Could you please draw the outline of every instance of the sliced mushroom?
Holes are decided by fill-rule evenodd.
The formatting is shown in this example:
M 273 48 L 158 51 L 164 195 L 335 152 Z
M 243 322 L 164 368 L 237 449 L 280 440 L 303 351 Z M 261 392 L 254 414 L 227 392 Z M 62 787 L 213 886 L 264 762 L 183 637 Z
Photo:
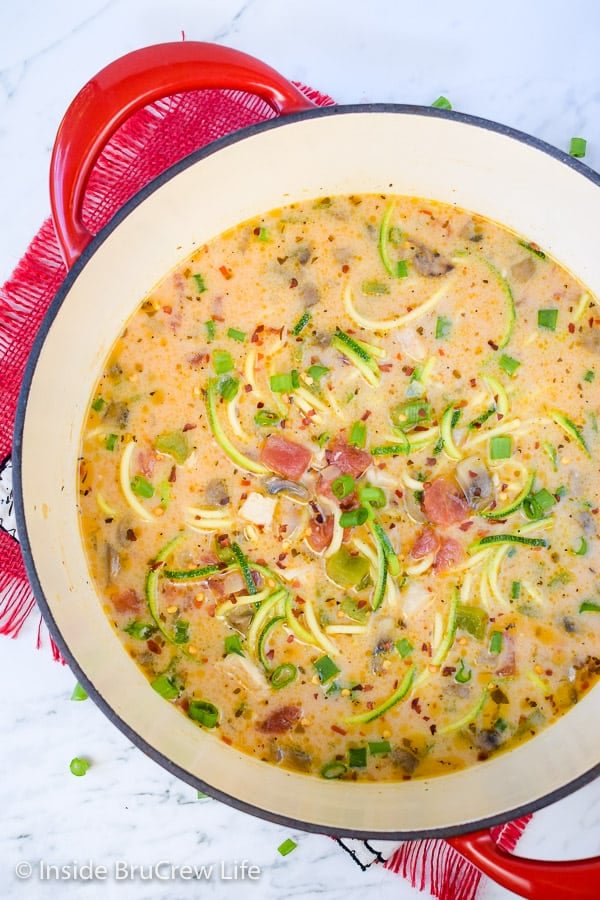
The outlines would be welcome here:
M 321 293 L 314 283 L 310 282 L 307 282 L 300 287 L 300 295 L 305 308 L 309 308 L 317 304 L 321 299 Z
M 447 258 L 443 256 L 437 251 L 429 248 L 422 244 L 415 242 L 411 243 L 414 248 L 413 265 L 416 271 L 421 275 L 427 277 L 439 277 L 444 275 L 453 270 L 454 266 Z
M 233 608 L 225 617 L 228 624 L 239 632 L 245 636 L 247 633 L 254 614 L 254 607 L 250 604 L 245 604 Z
M 264 485 L 267 493 L 273 496 L 282 493 L 292 499 L 305 503 L 309 500 L 309 492 L 304 485 L 285 479 L 274 477 L 264 480 Z
M 473 456 L 460 461 L 456 466 L 455 477 L 462 490 L 470 508 L 479 511 L 489 507 L 494 499 L 494 489 L 490 474 L 483 460 L 479 457 Z
M 206 503 L 210 506 L 226 506 L 229 502 L 229 492 L 226 481 L 222 479 L 211 479 L 207 484 L 204 491 L 204 496 Z
M 529 280 L 533 275 L 535 271 L 535 261 L 530 255 L 512 266 L 511 269 L 511 276 L 518 282 L 523 283 Z
M 106 542 L 105 547 L 105 572 L 107 585 L 112 584 L 116 579 L 120 571 L 121 565 L 121 558 L 119 553 L 111 543 Z

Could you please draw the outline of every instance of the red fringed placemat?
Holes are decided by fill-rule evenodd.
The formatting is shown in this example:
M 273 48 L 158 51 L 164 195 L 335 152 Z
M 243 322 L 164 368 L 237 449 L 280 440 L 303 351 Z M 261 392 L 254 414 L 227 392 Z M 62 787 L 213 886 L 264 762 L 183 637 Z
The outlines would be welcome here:
M 90 230 L 95 234 L 132 195 L 166 168 L 193 151 L 230 132 L 275 116 L 270 107 L 257 97 L 233 91 L 198 91 L 178 95 L 158 102 L 133 115 L 110 142 L 100 158 L 89 181 L 83 217 Z M 20 386 L 28 355 L 42 319 L 66 274 L 52 222 L 47 220 L 36 235 L 10 280 L 0 290 L 0 634 L 16 637 L 36 605 L 22 562 L 13 514 L 11 450 L 14 418 Z M 363 870 L 376 862 L 408 879 L 419 891 L 427 890 L 441 900 L 474 900 L 482 880 L 481 874 L 443 839 L 395 843 L 344 839 L 337 842 Z M 527 822 L 527 818 L 496 829 L 496 839 L 504 848 L 512 851 Z M 301 90 L 319 106 L 330 105 L 335 101 L 319 92 L 300 86 Z M 51 642 L 54 659 L 61 659 L 57 647 Z M 38 627 L 38 647 L 42 637 Z

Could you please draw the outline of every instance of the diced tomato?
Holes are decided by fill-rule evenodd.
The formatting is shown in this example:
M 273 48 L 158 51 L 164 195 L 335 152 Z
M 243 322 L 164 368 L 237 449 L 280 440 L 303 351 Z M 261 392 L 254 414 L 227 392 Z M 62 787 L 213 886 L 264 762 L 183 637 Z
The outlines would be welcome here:
M 276 434 L 271 434 L 266 438 L 260 453 L 260 461 L 273 471 L 291 480 L 298 481 L 310 464 L 312 456 L 311 451 L 302 445 Z
M 423 509 L 430 522 L 437 525 L 446 526 L 464 521 L 468 517 L 469 509 L 466 499 L 455 482 L 445 477 L 441 477 L 424 484 L 424 490 Z
M 143 604 L 142 599 L 133 588 L 128 588 L 112 598 L 113 606 L 117 612 L 139 612 Z
M 448 538 L 443 541 L 436 555 L 433 568 L 437 572 L 442 572 L 451 569 L 463 560 L 464 553 L 462 545 L 456 540 L 452 538 Z
M 306 538 L 310 546 L 316 552 L 320 552 L 330 545 L 333 536 L 334 526 L 334 515 L 328 515 L 323 517 L 323 521 L 319 522 L 316 518 L 311 520 L 308 533 Z
M 419 533 L 410 552 L 411 559 L 421 559 L 433 552 L 437 551 L 440 545 L 440 536 L 431 528 L 427 527 Z
M 329 464 L 338 467 L 342 473 L 351 475 L 355 478 L 359 478 L 372 463 L 372 458 L 369 453 L 356 447 L 350 445 L 345 442 L 342 437 L 338 435 L 326 451 L 326 458 Z
M 288 705 L 279 708 L 274 711 L 264 720 L 256 725 L 257 730 L 264 733 L 275 734 L 282 734 L 292 729 L 299 719 L 301 715 L 301 711 L 300 707 Z

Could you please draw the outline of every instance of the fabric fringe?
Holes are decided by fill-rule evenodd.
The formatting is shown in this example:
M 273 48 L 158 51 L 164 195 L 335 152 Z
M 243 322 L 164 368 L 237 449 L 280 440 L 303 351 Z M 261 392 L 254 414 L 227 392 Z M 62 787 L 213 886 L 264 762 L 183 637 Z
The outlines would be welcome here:
M 415 888 L 422 892 L 427 891 L 439 900 L 475 900 L 483 877 L 482 873 L 448 843 L 442 840 L 428 839 L 429 840 L 404 842 L 384 864 L 385 868 L 408 879 Z M 494 839 L 501 847 L 509 852 L 513 851 L 531 816 L 526 816 L 491 830 Z

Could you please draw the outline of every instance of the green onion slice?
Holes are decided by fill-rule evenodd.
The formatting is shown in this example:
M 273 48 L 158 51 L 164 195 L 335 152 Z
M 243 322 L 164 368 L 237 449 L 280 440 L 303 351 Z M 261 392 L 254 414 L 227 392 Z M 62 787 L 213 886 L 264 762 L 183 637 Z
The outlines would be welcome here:
M 271 684 L 274 689 L 278 690 L 292 683 L 297 677 L 297 667 L 291 663 L 283 663 L 274 669 L 270 677 Z
M 219 712 L 216 706 L 207 701 L 201 700 L 193 700 L 189 702 L 188 715 L 192 720 L 197 722 L 204 727 L 209 728 L 213 728 L 217 725 L 219 718 Z

